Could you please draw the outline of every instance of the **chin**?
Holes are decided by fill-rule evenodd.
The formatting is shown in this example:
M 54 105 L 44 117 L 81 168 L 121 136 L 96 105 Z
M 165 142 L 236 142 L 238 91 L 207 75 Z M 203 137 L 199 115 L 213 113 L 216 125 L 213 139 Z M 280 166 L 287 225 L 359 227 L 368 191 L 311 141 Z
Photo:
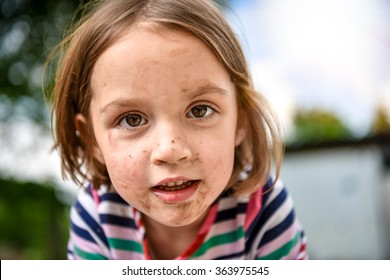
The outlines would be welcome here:
M 203 221 L 202 217 L 203 217 L 202 213 L 195 215 L 193 213 L 186 211 L 182 212 L 169 215 L 167 216 L 170 218 L 160 220 L 160 223 L 170 227 L 183 227 L 191 225 L 200 221 L 201 220 Z

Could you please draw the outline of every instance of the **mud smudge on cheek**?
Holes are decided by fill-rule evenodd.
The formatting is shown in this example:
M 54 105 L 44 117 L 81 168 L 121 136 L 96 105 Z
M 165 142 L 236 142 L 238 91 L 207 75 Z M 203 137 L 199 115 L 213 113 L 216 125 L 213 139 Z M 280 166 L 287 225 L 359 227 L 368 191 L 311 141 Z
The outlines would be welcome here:
M 198 192 L 198 193 L 201 198 L 205 198 L 210 191 L 210 186 L 205 184 L 203 184 L 199 187 Z
M 189 201 L 190 202 L 184 202 L 177 205 L 177 207 L 180 212 L 179 216 L 175 219 L 174 223 L 177 225 L 181 225 L 182 221 L 188 219 L 186 218 L 190 217 L 193 211 L 192 210 L 193 202 Z
M 192 203 L 193 202 L 184 202 L 177 205 L 178 210 L 179 209 L 182 210 L 186 210 Z
M 151 201 L 148 197 L 147 195 L 143 195 L 141 198 L 141 204 L 145 212 L 150 212 L 151 208 Z
M 200 153 L 196 153 L 192 159 L 190 160 L 191 164 L 195 164 L 193 163 L 197 162 L 201 163 L 202 161 L 200 157 Z

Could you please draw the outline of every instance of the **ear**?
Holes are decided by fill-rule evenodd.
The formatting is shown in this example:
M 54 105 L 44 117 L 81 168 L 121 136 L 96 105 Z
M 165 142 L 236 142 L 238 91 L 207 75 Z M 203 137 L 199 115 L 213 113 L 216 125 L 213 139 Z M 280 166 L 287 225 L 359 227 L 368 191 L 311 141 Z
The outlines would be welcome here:
M 238 147 L 242 142 L 246 136 L 247 132 L 246 126 L 242 125 L 241 125 L 236 128 L 235 142 L 235 146 Z
M 92 156 L 102 164 L 104 165 L 105 164 L 103 156 L 101 151 L 95 139 L 95 138 L 92 127 L 91 126 L 86 119 L 82 114 L 78 113 L 75 117 L 75 126 L 77 130 L 76 132 L 78 136 L 79 136 L 86 147 L 86 149 L 92 152 Z

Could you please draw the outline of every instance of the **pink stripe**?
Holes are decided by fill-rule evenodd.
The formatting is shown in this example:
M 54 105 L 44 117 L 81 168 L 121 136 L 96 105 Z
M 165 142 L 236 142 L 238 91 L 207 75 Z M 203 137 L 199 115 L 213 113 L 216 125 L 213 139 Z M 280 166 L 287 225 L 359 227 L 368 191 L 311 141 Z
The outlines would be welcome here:
M 102 224 L 102 227 L 105 233 L 108 238 L 118 238 L 128 240 L 138 240 L 137 231 L 128 228 L 112 225 L 106 224 Z
M 87 252 L 101 254 L 101 255 L 105 255 L 101 250 L 99 246 L 84 239 L 73 233 L 71 233 L 71 240 L 70 242 L 75 245 L 82 250 Z M 74 251 L 73 246 L 71 247 L 72 251 Z M 73 253 L 76 255 L 76 252 Z M 74 257 L 77 258 L 77 256 Z
M 216 258 L 225 255 L 227 255 L 236 253 L 241 252 L 243 247 L 245 246 L 243 237 L 237 241 L 233 243 L 230 243 L 211 248 L 203 255 L 195 259 L 200 259 L 207 260 Z
M 257 251 L 257 255 L 261 257 L 269 254 L 273 252 L 281 247 L 285 244 L 294 239 L 299 227 L 298 226 L 297 220 L 295 219 L 294 223 L 285 231 L 279 236 L 271 242 L 263 246 Z
M 208 237 L 210 237 L 226 233 L 238 228 L 242 225 L 236 221 L 238 220 L 227 220 L 227 221 L 216 223 L 218 224 L 214 224 L 211 230 L 208 234 Z
M 94 201 L 96 205 L 97 208 L 100 202 L 99 196 L 98 195 L 97 190 L 94 189 L 92 185 L 91 190 Z
M 112 259 L 117 260 L 145 260 L 145 256 L 144 255 L 139 253 L 122 250 L 119 250 L 111 248 L 110 253 L 111 251 Z
M 248 203 L 247 210 L 247 217 L 244 226 L 246 232 L 260 211 L 262 204 L 262 189 L 263 191 L 262 187 L 261 189 L 252 194 L 250 199 Z
M 303 255 L 302 257 L 301 247 L 302 249 L 302 242 L 298 242 L 294 248 L 292 248 L 292 249 L 288 255 L 282 258 L 282 259 L 287 260 L 302 259 Z

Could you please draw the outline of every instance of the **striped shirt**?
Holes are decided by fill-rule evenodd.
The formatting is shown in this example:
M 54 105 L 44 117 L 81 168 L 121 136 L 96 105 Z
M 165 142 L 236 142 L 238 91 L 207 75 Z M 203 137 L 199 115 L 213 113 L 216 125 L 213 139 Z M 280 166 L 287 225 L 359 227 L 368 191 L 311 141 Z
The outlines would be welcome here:
M 295 214 L 292 200 L 282 183 L 278 181 L 271 189 L 271 179 L 262 189 L 248 197 L 235 197 L 226 193 L 216 200 L 210 208 L 207 216 L 194 242 L 177 259 L 266 259 L 306 259 L 306 238 L 303 230 Z M 71 222 L 70 237 L 68 245 L 68 259 L 129 259 L 140 260 L 151 259 L 144 227 L 142 224 L 141 213 L 126 202 L 116 192 L 103 189 L 96 191 L 89 187 L 80 191 L 76 201 L 71 210 Z

